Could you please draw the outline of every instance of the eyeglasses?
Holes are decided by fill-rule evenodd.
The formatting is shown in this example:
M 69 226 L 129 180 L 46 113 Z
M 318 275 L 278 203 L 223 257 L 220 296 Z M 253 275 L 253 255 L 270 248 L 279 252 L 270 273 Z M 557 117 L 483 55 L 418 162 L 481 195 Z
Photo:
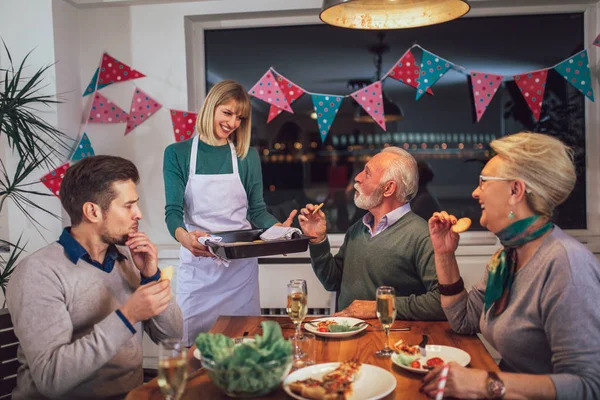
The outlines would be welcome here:
M 483 190 L 483 182 L 488 181 L 513 181 L 516 179 L 510 178 L 488 176 L 480 175 L 479 178 L 479 186 L 480 190 Z M 531 189 L 526 188 L 526 193 L 531 193 Z

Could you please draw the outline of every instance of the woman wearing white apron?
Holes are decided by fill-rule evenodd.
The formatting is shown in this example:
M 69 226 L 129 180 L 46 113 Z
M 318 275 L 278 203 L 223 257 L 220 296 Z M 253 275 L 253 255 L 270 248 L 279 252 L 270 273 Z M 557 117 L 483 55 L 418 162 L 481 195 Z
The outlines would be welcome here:
M 184 321 L 184 341 L 189 346 L 193 345 L 197 333 L 209 331 L 219 315 L 260 315 L 260 304 L 258 282 L 258 263 L 256 258 L 234 260 L 227 266 L 217 263 L 205 247 L 198 242 L 198 238 L 212 232 L 252 229 L 250 221 L 259 228 L 267 228 L 279 222 L 266 209 L 262 193 L 262 179 L 259 156 L 255 149 L 249 149 L 251 121 L 251 106 L 249 97 L 242 86 L 232 81 L 224 81 L 215 85 L 208 94 L 196 121 L 196 128 L 199 133 L 193 139 L 173 144 L 166 148 L 163 168 L 166 196 L 166 220 L 170 233 L 181 243 L 179 268 L 177 272 L 177 301 L 183 313 Z M 297 211 L 293 211 L 284 225 L 289 226 Z

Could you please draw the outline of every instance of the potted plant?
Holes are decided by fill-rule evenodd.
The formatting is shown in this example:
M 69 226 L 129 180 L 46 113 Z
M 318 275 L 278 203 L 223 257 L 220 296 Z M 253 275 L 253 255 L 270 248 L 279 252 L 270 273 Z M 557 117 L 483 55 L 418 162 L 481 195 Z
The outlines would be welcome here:
M 6 69 L 0 68 L 0 139 L 6 139 L 11 156 L 15 158 L 16 164 L 0 161 L 0 215 L 10 201 L 30 220 L 40 235 L 41 224 L 34 218 L 33 210 L 38 210 L 60 219 L 60 217 L 38 204 L 39 196 L 54 196 L 50 191 L 38 191 L 34 185 L 40 183 L 39 178 L 45 170 L 54 169 L 57 161 L 72 148 L 68 143 L 71 139 L 39 116 L 38 112 L 43 108 L 50 108 L 61 102 L 55 96 L 42 93 L 45 74 L 52 65 L 39 68 L 32 75 L 28 74 L 26 62 L 31 52 L 26 55 L 18 66 L 14 64 L 8 47 L 3 43 L 9 63 Z M 21 237 L 12 244 L 8 239 L 0 238 L 0 287 L 5 295 L 6 286 L 26 246 Z

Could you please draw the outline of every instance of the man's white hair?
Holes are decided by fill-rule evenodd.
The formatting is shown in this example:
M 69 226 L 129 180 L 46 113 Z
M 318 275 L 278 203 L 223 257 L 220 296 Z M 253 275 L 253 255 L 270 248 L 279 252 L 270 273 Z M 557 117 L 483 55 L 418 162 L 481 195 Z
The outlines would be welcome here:
M 395 182 L 397 186 L 396 196 L 399 201 L 403 203 L 408 203 L 416 196 L 418 189 L 418 172 L 417 163 L 414 157 L 409 153 L 403 149 L 393 146 L 383 148 L 382 153 L 392 153 L 398 156 L 392 160 L 382 176 L 381 184 L 391 180 Z

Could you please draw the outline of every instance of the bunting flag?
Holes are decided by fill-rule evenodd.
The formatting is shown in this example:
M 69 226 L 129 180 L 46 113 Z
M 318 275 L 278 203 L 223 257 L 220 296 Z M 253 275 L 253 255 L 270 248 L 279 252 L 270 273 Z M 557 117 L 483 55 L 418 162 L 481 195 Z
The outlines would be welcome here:
M 476 113 L 477 118 L 477 122 L 479 122 L 484 113 L 495 94 L 498 88 L 502 82 L 504 77 L 501 75 L 497 75 L 489 73 L 471 71 L 471 78 L 472 90 Z
M 286 78 L 284 76 L 275 74 L 277 83 L 280 89 L 283 93 L 285 97 L 290 105 L 294 102 L 306 92 L 297 85 Z M 282 109 L 274 105 L 271 105 L 267 122 L 268 124 L 274 118 L 282 112 Z
M 596 38 L 593 43 L 593 45 L 598 46 L 600 47 L 600 33 Z
M 184 141 L 189 139 L 193 136 L 197 117 L 197 113 L 188 112 L 188 111 L 175 110 L 171 109 L 170 111 L 174 134 L 176 142 Z
M 93 148 L 89 139 L 86 133 L 84 132 L 81 139 L 79 143 L 75 149 L 71 158 L 72 161 L 78 161 L 84 158 L 96 155 L 95 154 Z
M 94 100 L 91 107 L 88 121 L 94 123 L 116 123 L 127 122 L 128 115 L 125 111 L 101 94 L 97 92 L 94 96 Z
M 363 108 L 379 125 L 385 132 L 386 126 L 384 118 L 384 112 L 381 81 L 377 81 L 352 93 L 351 95 L 354 100 L 363 107 Z
M 437 82 L 453 65 L 453 64 L 423 49 L 420 71 L 420 76 L 418 79 L 418 84 L 416 96 L 416 100 L 419 100 L 425 92 Z
M 277 83 L 271 70 L 269 69 L 257 83 L 251 88 L 249 92 L 251 95 L 288 112 L 293 113 L 293 112 L 287 99 Z
M 562 62 L 557 66 L 554 69 L 559 73 L 570 83 L 577 89 L 592 101 L 594 100 L 593 90 L 591 84 L 591 76 L 589 66 L 588 55 L 587 50 L 584 50 L 579 53 Z
M 110 84 L 98 84 L 97 86 L 97 81 L 99 72 L 99 68 L 97 68 L 90 82 L 82 96 L 83 97 L 84 97 L 88 95 L 109 85 Z
M 107 53 L 103 53 L 102 62 L 100 68 L 98 84 L 107 85 L 113 83 L 146 77 L 145 75 L 125 64 L 119 61 Z
M 69 162 L 66 162 L 54 170 L 50 172 L 44 176 L 40 179 L 43 184 L 56 196 L 59 197 L 59 193 L 61 184 L 64 177 L 65 172 L 70 166 Z
M 420 73 L 420 69 L 417 64 L 413 54 L 409 49 L 398 61 L 387 74 L 387 76 L 404 83 L 415 88 L 418 88 L 418 80 Z M 434 92 L 429 88 L 425 91 L 432 96 Z
M 544 94 L 548 70 L 546 69 L 527 73 L 513 76 L 515 82 L 518 86 L 523 96 L 533 113 L 536 120 L 539 120 Z
M 322 142 L 324 142 L 327 136 L 334 119 L 342 102 L 343 96 L 311 94 L 315 112 L 317 115 L 317 121 Z
M 152 115 L 163 106 L 139 88 L 136 88 L 133 95 L 126 128 L 124 135 L 126 135 L 143 123 Z

